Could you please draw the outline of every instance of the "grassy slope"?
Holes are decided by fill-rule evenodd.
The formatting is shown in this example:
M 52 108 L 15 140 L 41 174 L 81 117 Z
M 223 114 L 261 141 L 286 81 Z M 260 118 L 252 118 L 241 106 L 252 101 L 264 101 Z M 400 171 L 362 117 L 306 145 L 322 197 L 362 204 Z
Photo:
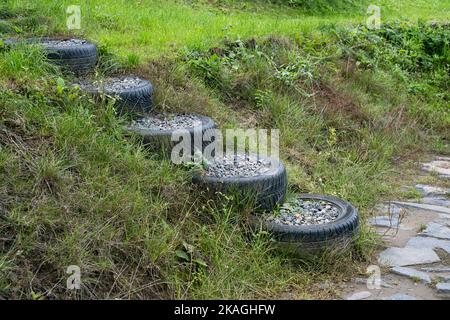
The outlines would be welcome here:
M 238 37 L 245 38 L 271 34 L 301 37 L 303 32 L 311 32 L 325 25 L 336 24 L 364 23 L 366 19 L 366 5 L 345 11 L 318 13 L 305 12 L 302 8 L 290 8 L 286 6 L 269 5 L 265 2 L 239 1 L 239 5 L 223 5 L 218 8 L 193 1 L 194 5 L 189 5 L 182 1 L 168 1 L 146 0 L 137 2 L 124 0 L 85 0 L 81 2 L 83 15 L 83 32 L 90 38 L 96 40 L 122 55 L 136 54 L 147 59 L 185 46 L 209 48 L 225 37 L 234 38 Z M 381 6 L 383 20 L 406 19 L 444 20 L 448 18 L 450 4 L 446 1 L 437 0 L 403 1 L 381 0 L 374 3 Z M 51 19 L 50 28 L 44 24 L 39 27 L 41 33 L 65 30 L 65 8 L 73 2 L 69 0 L 58 1 L 46 0 L 35 2 L 19 0 L 7 0 L 16 7 L 24 7 L 35 8 Z
M 65 290 L 66 267 L 72 264 L 81 265 L 85 288 L 76 296 L 135 298 L 171 297 L 216 298 L 280 297 L 301 298 L 328 296 L 333 293 L 313 285 L 326 279 L 338 280 L 348 275 L 369 254 L 373 242 L 370 234 L 363 232 L 354 249 L 341 259 L 332 261 L 324 257 L 316 261 L 295 260 L 272 251 L 264 233 L 249 234 L 239 222 L 248 210 L 223 199 L 211 202 L 189 185 L 189 174 L 185 168 L 178 168 L 139 147 L 139 142 L 125 135 L 121 127 L 124 120 L 116 117 L 113 108 L 105 104 L 99 106 L 56 83 L 60 71 L 48 65 L 39 50 L 19 49 L 0 53 L 1 92 L 0 98 L 0 231 L 0 295 L 15 297 L 74 297 Z M 132 52 L 141 58 L 141 63 L 132 71 L 150 79 L 157 89 L 158 109 L 201 112 L 211 116 L 222 126 L 275 126 L 282 130 L 282 156 L 287 161 L 292 191 L 327 192 L 349 199 L 358 206 L 363 216 L 379 198 L 392 196 L 395 177 L 390 178 L 393 157 L 406 152 L 424 151 L 426 142 L 443 149 L 439 142 L 445 122 L 440 115 L 420 118 L 431 105 L 427 100 L 407 94 L 408 84 L 398 80 L 400 75 L 390 71 L 368 72 L 342 62 L 336 54 L 340 49 L 340 42 L 326 34 L 315 32 L 308 38 L 296 36 L 298 31 L 314 31 L 318 25 L 361 20 L 356 11 L 350 19 L 344 15 L 312 16 L 303 9 L 261 5 L 239 12 L 232 3 L 219 9 L 199 3 L 196 7 L 157 1 L 140 1 L 157 5 L 147 12 L 127 1 L 125 12 L 120 1 L 91 1 L 91 6 L 101 6 L 105 11 L 97 11 L 86 31 L 87 36 L 99 40 L 108 50 L 126 57 Z M 229 60 L 226 45 L 224 60 L 215 60 L 203 49 L 219 45 L 223 35 L 249 37 L 264 34 L 278 34 L 269 42 L 260 41 L 260 49 L 238 47 L 235 58 Z M 424 17 L 428 19 L 444 18 L 445 1 L 421 2 L 403 1 L 403 8 L 386 1 L 390 17 L 395 17 L 399 10 L 410 18 Z M 63 2 L 41 1 L 38 7 L 25 1 L 36 9 L 34 17 L 56 17 L 43 25 L 31 21 L 24 29 L 33 33 L 63 32 L 60 15 Z M 273 56 L 273 63 L 280 66 L 297 65 L 300 56 L 313 72 L 313 78 L 286 78 L 280 83 L 273 80 L 273 70 L 267 60 L 257 56 L 258 51 Z M 184 46 L 198 49 L 199 59 L 188 54 L 188 62 L 163 56 Z M 213 83 L 194 67 L 205 63 L 220 76 L 221 82 Z M 176 250 L 187 251 L 197 262 L 182 264 L 175 254 Z M 113 63 L 103 50 L 101 72 L 106 72 Z M 154 37 L 150 31 L 159 26 L 164 36 Z M 279 35 L 294 35 L 295 41 L 279 39 Z M 10 1 L 11 7 L 20 8 L 24 1 Z M 230 21 L 233 26 L 229 31 L 221 31 Z M 304 90 L 317 93 L 312 97 L 303 95 Z M 138 65 L 132 56 L 127 65 Z M 410 106 L 405 119 L 403 105 Z M 285 84 L 292 81 L 298 92 Z M 151 57 L 158 57 L 148 65 L 145 61 Z M 200 25 L 195 32 L 187 27 Z M 230 96 L 223 96 L 222 92 L 235 92 Z M 425 135 L 422 128 L 432 128 Z M 345 111 L 333 110 L 337 105 Z

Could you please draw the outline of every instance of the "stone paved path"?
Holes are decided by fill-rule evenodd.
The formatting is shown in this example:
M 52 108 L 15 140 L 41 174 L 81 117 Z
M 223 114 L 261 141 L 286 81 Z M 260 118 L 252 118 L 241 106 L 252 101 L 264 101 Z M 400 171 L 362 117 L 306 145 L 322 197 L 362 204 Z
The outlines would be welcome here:
M 369 224 L 386 240 L 387 248 L 379 253 L 377 265 L 373 268 L 380 268 L 380 278 L 375 277 L 355 279 L 344 288 L 342 299 L 359 300 L 381 299 L 386 300 L 417 300 L 421 299 L 432 300 L 450 299 L 450 189 L 436 186 L 418 184 L 414 187 L 420 192 L 422 197 L 420 201 L 394 201 L 381 205 L 376 208 L 379 215 L 370 219 Z M 423 164 L 422 170 L 433 173 L 441 180 L 450 181 L 450 157 L 436 157 L 432 161 Z

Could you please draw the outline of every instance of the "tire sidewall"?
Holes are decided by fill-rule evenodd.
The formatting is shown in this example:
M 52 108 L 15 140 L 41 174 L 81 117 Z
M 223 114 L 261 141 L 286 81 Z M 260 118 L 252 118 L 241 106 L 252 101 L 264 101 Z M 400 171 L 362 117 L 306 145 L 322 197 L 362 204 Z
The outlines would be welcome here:
M 315 194 L 301 194 L 297 197 L 301 199 L 321 200 L 330 202 L 340 208 L 341 212 L 340 216 L 335 220 L 326 224 L 305 226 L 295 226 L 283 225 L 267 221 L 255 216 L 250 217 L 250 224 L 254 226 L 260 226 L 265 230 L 273 234 L 276 239 L 281 242 L 301 242 L 305 243 L 312 242 L 329 241 L 356 234 L 359 230 L 359 219 L 357 210 L 348 202 L 335 197 Z

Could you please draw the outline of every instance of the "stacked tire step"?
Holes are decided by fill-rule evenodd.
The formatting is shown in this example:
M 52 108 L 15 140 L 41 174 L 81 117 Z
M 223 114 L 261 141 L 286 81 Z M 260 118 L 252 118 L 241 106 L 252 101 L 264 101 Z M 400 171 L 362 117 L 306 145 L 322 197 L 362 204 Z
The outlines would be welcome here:
M 357 210 L 347 202 L 337 198 L 319 195 L 299 195 L 303 199 L 327 201 L 340 209 L 341 215 L 336 221 L 323 225 L 297 226 L 287 226 L 269 222 L 258 215 L 253 215 L 249 220 L 250 225 L 256 229 L 261 229 L 271 232 L 282 247 L 290 246 L 295 252 L 308 253 L 346 247 L 351 240 L 359 231 L 359 220 Z M 269 173 L 263 175 L 248 177 L 237 177 L 219 178 L 198 173 L 193 175 L 193 183 L 200 185 L 211 191 L 226 193 L 237 191 L 247 195 L 251 194 L 256 199 L 255 212 L 271 212 L 284 203 L 288 183 L 286 170 L 283 164 L 273 159 L 269 159 L 274 165 Z M 37 40 L 26 40 L 31 43 L 40 43 L 46 52 L 48 59 L 59 65 L 64 69 L 78 75 L 85 75 L 95 67 L 97 60 L 97 49 L 94 44 L 84 40 L 70 39 L 56 41 L 49 39 L 41 39 Z M 111 90 L 100 85 L 94 88 L 83 90 L 96 97 L 103 95 L 117 97 L 116 108 L 121 113 L 137 113 L 144 114 L 153 110 L 153 87 L 149 81 L 139 78 L 139 85 L 134 87 L 121 90 Z M 170 153 L 172 145 L 171 138 L 173 130 L 155 130 L 133 129 L 128 129 L 142 136 L 146 144 Z M 215 128 L 214 120 L 204 116 L 199 116 L 203 124 L 202 130 Z M 3 42 L 8 45 L 14 45 L 16 41 L 7 41 Z M 65 45 L 64 41 L 72 41 L 72 45 Z M 193 128 L 190 135 L 194 135 L 195 128 Z

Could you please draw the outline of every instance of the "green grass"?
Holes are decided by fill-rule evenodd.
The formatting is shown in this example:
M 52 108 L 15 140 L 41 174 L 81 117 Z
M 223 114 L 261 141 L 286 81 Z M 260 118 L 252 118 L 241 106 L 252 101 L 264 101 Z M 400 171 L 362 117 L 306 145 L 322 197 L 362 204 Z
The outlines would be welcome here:
M 137 2 L 122 0 L 115 1 L 86 0 L 78 2 L 82 8 L 82 33 L 124 57 L 135 53 L 145 60 L 177 50 L 183 47 L 200 47 L 204 49 L 214 46 L 220 40 L 226 37 L 231 39 L 257 37 L 267 35 L 281 35 L 300 38 L 306 33 L 319 30 L 326 25 L 344 24 L 343 25 L 366 23 L 368 5 L 363 1 L 354 1 L 361 4 L 343 11 L 314 12 L 303 6 L 293 7 L 270 4 L 266 1 L 239 1 L 237 5 L 230 5 L 233 1 L 225 2 L 218 8 L 207 3 L 186 1 L 168 1 L 146 0 Z M 382 20 L 407 19 L 414 21 L 418 19 L 433 20 L 448 20 L 450 5 L 447 1 L 434 0 L 430 1 L 400 1 L 384 0 L 374 2 L 382 8 Z M 6 0 L 14 8 L 27 8 L 34 10 L 47 17 L 47 21 L 36 21 L 36 32 L 40 34 L 59 32 L 66 33 L 66 7 L 74 3 L 69 0 L 58 1 L 46 0 L 35 2 L 20 0 Z
M 371 258 L 378 239 L 363 225 L 361 235 L 344 255 L 302 259 L 274 250 L 269 236 L 263 232 L 250 232 L 244 222 L 250 211 L 244 204 L 219 196 L 213 199 L 190 183 L 190 173 L 187 168 L 174 166 L 158 154 L 143 148 L 139 140 L 123 131 L 126 117 L 117 117 L 113 105 L 104 102 L 97 104 L 64 84 L 74 79 L 50 64 L 38 48 L 21 46 L 0 50 L 0 296 L 15 298 L 283 298 L 300 299 L 333 297 L 337 294 L 316 285 L 327 280 L 338 282 L 351 276 Z M 361 5 L 334 13 L 324 6 L 312 7 L 305 1 L 298 6 L 288 6 L 278 2 L 197 1 L 192 4 L 178 1 L 89 1 L 92 9 L 82 35 L 99 41 L 101 54 L 97 77 L 116 72 L 134 73 L 149 79 L 155 85 L 157 110 L 201 113 L 212 117 L 222 127 L 253 127 L 278 128 L 281 132 L 281 155 L 288 169 L 290 192 L 316 192 L 336 195 L 350 201 L 359 209 L 363 223 L 371 206 L 384 199 L 400 194 L 402 161 L 394 161 L 400 157 L 411 159 L 431 151 L 448 151 L 448 49 L 439 44 L 448 40 L 448 28 L 436 29 L 416 24 L 390 24 L 379 32 L 347 27 L 365 21 Z M 8 0 L 1 11 L 9 35 L 25 36 L 64 33 L 64 7 L 71 2 Z M 382 8 L 388 18 L 445 20 L 448 1 L 382 1 Z M 80 265 L 84 289 L 74 293 L 66 290 L 66 267 Z

